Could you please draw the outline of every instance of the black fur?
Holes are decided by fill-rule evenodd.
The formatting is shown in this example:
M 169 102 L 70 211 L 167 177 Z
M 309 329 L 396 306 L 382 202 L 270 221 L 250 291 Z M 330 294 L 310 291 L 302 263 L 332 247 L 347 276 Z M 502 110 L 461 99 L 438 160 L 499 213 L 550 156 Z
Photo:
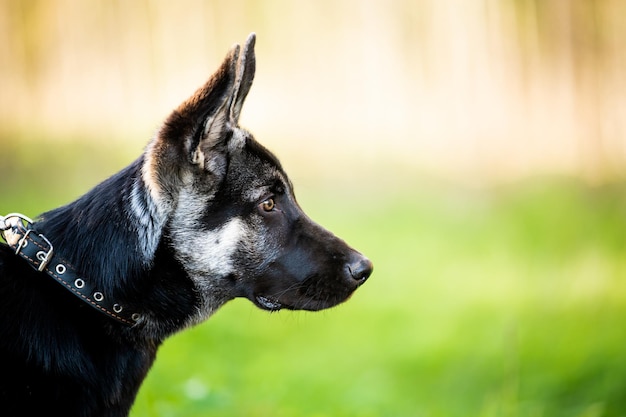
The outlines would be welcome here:
M 182 327 L 197 305 L 197 297 L 193 284 L 178 262 L 172 257 L 165 239 L 159 247 L 152 266 L 143 265 L 137 251 L 137 237 L 124 211 L 127 188 L 136 174 L 138 162 L 129 167 L 96 187 L 74 203 L 44 214 L 35 229 L 51 238 L 58 252 L 73 265 L 80 265 L 81 273 L 116 298 L 130 307 L 140 307 L 158 321 L 160 333 L 147 336 L 139 330 L 122 326 L 88 306 L 50 278 L 34 270 L 4 245 L 0 246 L 0 311 L 0 416 L 33 416 L 48 412 L 66 416 L 121 416 L 126 415 L 164 337 Z
M 91 284 L 127 308 L 141 313 L 141 319 L 133 328 L 118 323 L 80 300 L 45 274 L 36 271 L 4 244 L 0 249 L 0 416 L 31 416 L 47 413 L 65 416 L 126 416 L 163 340 L 170 334 L 208 318 L 219 306 L 236 297 L 246 297 L 262 309 L 277 310 L 282 308 L 317 310 L 344 302 L 371 274 L 371 262 L 329 232 L 311 221 L 298 206 L 289 180 L 276 157 L 237 125 L 240 109 L 254 77 L 253 35 L 240 56 L 238 47 L 233 49 L 217 72 L 198 92 L 173 112 L 140 158 L 72 203 L 41 215 L 33 229 L 53 242 L 55 250 Z

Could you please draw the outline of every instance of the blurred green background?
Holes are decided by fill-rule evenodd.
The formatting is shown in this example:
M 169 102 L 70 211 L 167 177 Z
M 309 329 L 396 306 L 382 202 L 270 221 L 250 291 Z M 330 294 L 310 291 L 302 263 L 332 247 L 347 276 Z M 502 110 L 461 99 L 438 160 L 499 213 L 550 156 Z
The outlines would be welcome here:
M 0 213 L 19 211 L 32 216 L 76 198 L 102 179 L 134 160 L 165 117 L 213 72 L 230 46 L 257 32 L 257 74 L 241 122 L 280 157 L 295 184 L 300 204 L 316 220 L 368 255 L 376 265 L 373 277 L 345 304 L 326 312 L 261 312 L 244 299 L 230 302 L 208 322 L 168 339 L 140 392 L 131 416 L 621 416 L 626 414 L 626 255 L 626 24 L 626 3 L 619 1 L 468 0 L 376 1 L 150 1 L 6 0 L 0 3 Z

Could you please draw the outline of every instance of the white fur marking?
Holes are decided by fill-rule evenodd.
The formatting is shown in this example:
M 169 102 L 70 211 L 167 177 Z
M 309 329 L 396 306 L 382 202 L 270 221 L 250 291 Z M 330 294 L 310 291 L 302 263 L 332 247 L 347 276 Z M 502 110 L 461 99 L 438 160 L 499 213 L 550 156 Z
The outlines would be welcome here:
M 159 211 L 158 207 L 153 200 L 151 195 L 149 194 L 140 180 L 136 180 L 133 185 L 130 197 L 130 203 L 131 213 L 134 217 L 136 222 L 140 249 L 143 255 L 145 263 L 150 263 L 156 251 L 166 219 L 165 215 Z
M 185 190 L 181 191 L 172 224 L 172 240 L 181 262 L 190 273 L 193 279 L 200 281 L 225 276 L 232 272 L 231 256 L 244 236 L 244 229 L 243 222 L 238 218 L 233 218 L 215 229 L 207 231 L 202 228 L 199 217 L 203 212 L 211 196 L 201 195 Z
M 141 169 L 141 177 L 136 179 L 133 184 L 130 196 L 130 210 L 136 221 L 139 243 L 146 264 L 150 263 L 153 258 L 160 240 L 163 228 L 166 222 L 170 206 L 162 197 L 160 187 L 157 181 L 157 174 L 155 169 L 154 150 L 156 143 L 156 139 L 153 139 L 147 146 L 144 156 L 144 160 Z
M 202 272 L 222 277 L 228 275 L 234 270 L 231 258 L 243 236 L 243 226 L 241 220 L 237 218 L 233 218 L 227 223 L 215 230 L 208 232 L 195 235 L 193 246 L 197 252 L 196 256 L 196 260 L 200 267 Z
M 230 152 L 232 152 L 243 149 L 246 142 L 246 138 L 250 135 L 246 131 L 238 127 L 233 127 L 233 135 L 231 139 L 228 144 L 228 148 Z
M 161 190 L 157 180 L 156 182 L 157 174 L 155 168 L 156 161 L 154 159 L 154 149 L 156 145 L 157 139 L 153 139 L 147 146 L 144 156 L 144 161 L 141 170 L 142 179 L 151 197 L 157 205 L 161 202 Z
M 202 303 L 196 315 L 190 318 L 188 325 L 200 323 L 212 315 L 214 311 L 233 297 L 224 287 L 222 280 L 235 270 L 232 257 L 244 237 L 243 222 L 238 218 L 234 218 L 215 230 L 207 231 L 201 231 L 193 227 L 195 221 L 188 218 L 176 216 L 181 220 L 179 225 L 183 228 L 173 232 L 173 242 L 177 251 L 177 255 L 192 279 L 202 297 Z

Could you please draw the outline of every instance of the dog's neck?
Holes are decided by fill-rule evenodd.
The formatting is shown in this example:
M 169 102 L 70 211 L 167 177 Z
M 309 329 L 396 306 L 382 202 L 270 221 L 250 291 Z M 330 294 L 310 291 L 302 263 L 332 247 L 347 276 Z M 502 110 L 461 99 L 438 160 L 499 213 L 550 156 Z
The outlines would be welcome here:
M 168 217 L 167 206 L 154 201 L 149 184 L 144 184 L 145 156 L 143 156 L 72 203 L 43 214 L 34 228 L 53 242 L 56 252 L 65 259 L 94 286 L 102 289 L 126 304 L 145 314 L 145 320 L 141 324 L 144 328 L 157 327 L 163 330 L 162 320 L 171 324 L 165 333 L 175 331 L 185 326 L 184 320 L 190 313 L 183 310 L 185 305 L 191 304 L 186 299 L 194 297 L 193 285 L 175 259 L 169 246 L 163 242 L 163 233 Z M 150 303 L 151 297 L 168 289 L 186 300 L 171 300 L 172 305 L 164 306 Z M 150 321 L 160 321 L 160 326 L 151 326 Z M 157 338 L 162 338 L 167 334 L 153 334 Z M 150 311 L 145 311 L 144 306 L 149 306 Z M 177 302 L 184 307 L 175 306 Z
M 143 197 L 135 184 L 141 181 L 140 171 L 142 157 L 126 168 L 103 182 L 72 203 L 43 214 L 37 222 L 35 227 L 37 231 L 44 234 L 53 242 L 57 252 L 77 268 L 83 274 L 91 279 L 100 280 L 102 276 L 115 277 L 123 285 L 127 279 L 146 270 L 156 249 L 157 244 L 142 242 L 142 238 L 150 233 L 145 230 L 154 224 L 147 205 L 148 199 Z M 138 217 L 141 210 L 146 211 L 145 219 Z M 156 237 L 152 236 L 150 241 L 160 239 L 160 231 Z M 141 204 L 146 205 L 142 210 Z M 148 248 L 152 253 L 148 254 Z

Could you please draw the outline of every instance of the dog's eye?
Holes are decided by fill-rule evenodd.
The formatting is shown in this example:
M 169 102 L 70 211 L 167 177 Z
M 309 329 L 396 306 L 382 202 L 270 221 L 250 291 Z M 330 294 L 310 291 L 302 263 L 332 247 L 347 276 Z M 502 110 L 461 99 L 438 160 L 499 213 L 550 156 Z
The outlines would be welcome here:
M 271 212 L 275 207 L 275 202 L 273 198 L 268 198 L 260 204 L 261 209 L 266 212 Z

